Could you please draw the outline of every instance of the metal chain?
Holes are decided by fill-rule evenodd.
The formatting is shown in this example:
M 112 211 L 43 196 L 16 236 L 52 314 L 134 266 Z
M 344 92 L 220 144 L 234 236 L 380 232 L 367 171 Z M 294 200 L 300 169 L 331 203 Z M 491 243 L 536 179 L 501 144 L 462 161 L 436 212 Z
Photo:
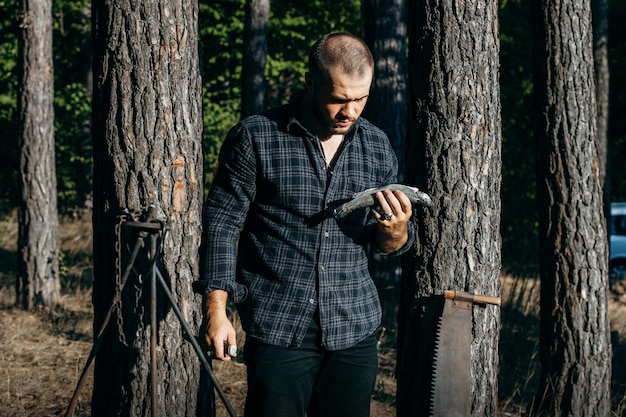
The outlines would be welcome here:
M 143 285 L 144 285 L 143 278 L 144 277 L 143 273 L 134 270 L 136 277 L 136 284 L 134 285 L 135 297 L 134 304 L 138 309 L 138 317 L 144 317 L 144 305 L 141 301 Z M 142 326 L 142 322 L 140 319 L 139 324 L 140 328 Z
M 117 216 L 117 220 L 115 227 L 116 240 L 115 245 L 116 257 L 115 264 L 116 268 L 115 277 L 115 282 L 116 288 L 115 292 L 116 306 L 115 304 L 117 326 L 118 328 L 119 340 L 123 345 L 128 346 L 125 334 L 122 306 L 122 298 L 123 284 L 122 280 L 123 270 L 127 268 L 123 263 L 123 258 L 125 251 L 130 254 L 132 251 L 129 246 L 124 244 L 124 238 L 122 225 L 127 221 L 139 221 L 144 210 L 137 210 L 131 211 L 127 210 L 122 214 Z M 133 286 L 135 294 L 135 306 L 142 308 L 141 298 L 144 281 L 143 271 L 137 271 L 132 264 L 132 271 L 136 276 L 136 282 Z M 126 269 L 126 273 L 130 272 Z

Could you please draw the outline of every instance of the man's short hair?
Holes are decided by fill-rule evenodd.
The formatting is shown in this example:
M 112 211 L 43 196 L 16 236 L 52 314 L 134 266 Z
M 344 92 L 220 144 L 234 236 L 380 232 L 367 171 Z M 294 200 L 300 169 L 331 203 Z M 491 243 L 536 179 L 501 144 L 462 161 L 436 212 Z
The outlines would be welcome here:
M 312 47 L 309 56 L 309 73 L 313 76 L 319 79 L 330 79 L 329 74 L 330 70 L 339 68 L 345 74 L 351 77 L 357 78 L 361 78 L 368 75 L 373 75 L 374 67 L 374 62 L 373 57 L 366 43 L 358 37 L 349 33 L 341 32 L 337 32 L 324 35 Z

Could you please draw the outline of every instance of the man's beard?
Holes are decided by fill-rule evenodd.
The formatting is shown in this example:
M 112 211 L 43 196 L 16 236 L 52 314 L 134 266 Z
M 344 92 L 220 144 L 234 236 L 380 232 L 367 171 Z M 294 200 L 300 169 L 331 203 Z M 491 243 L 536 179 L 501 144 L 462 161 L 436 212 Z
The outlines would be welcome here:
M 337 128 L 334 126 L 336 122 L 341 121 L 335 118 L 330 120 L 321 112 L 318 106 L 313 105 L 313 111 L 314 115 L 324 134 L 328 134 L 328 136 L 340 134 L 345 135 L 351 132 L 355 126 L 356 120 L 344 119 L 345 120 L 349 120 L 351 123 L 349 127 L 345 128 Z

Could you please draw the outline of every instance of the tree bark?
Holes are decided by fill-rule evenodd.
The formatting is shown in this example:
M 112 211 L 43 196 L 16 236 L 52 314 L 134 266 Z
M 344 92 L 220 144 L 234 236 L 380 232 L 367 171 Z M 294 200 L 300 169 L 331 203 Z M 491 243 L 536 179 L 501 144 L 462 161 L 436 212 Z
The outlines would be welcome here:
M 35 1 L 23 0 L 21 4 L 21 35 L 19 40 L 20 70 L 19 114 L 20 122 L 19 148 L 20 152 L 20 180 L 21 200 L 19 210 L 18 253 L 17 304 L 29 310 L 38 305 L 55 308 L 60 296 L 60 284 L 58 258 L 58 226 L 54 130 L 54 84 L 52 42 L 52 2 L 48 0 Z
M 598 148 L 598 154 L 600 183 L 603 189 L 604 215 L 608 223 L 610 219 L 611 191 L 611 182 L 609 148 L 609 94 L 610 76 L 608 56 L 608 0 L 592 0 L 593 41 L 595 82 L 596 86 L 597 117 L 596 126 L 596 141 Z M 607 228 L 610 227 L 607 222 Z
M 592 0 L 593 42 L 594 70 L 596 87 L 597 119 L 596 117 L 596 139 L 598 146 L 598 155 L 600 180 L 601 184 L 607 189 L 607 177 L 609 173 L 608 166 L 608 126 L 609 104 L 609 83 L 610 77 L 608 59 L 608 5 L 607 0 Z M 611 202 L 607 198 L 605 202 Z M 607 197 L 608 192 L 604 192 Z
M 363 116 L 380 128 L 387 134 L 398 159 L 398 179 L 401 183 L 404 179 L 404 166 L 407 125 L 407 60 L 406 39 L 407 35 L 406 18 L 406 0 L 362 0 L 363 39 L 368 45 L 373 55 L 375 64 L 375 73 L 373 83 Z M 399 292 L 399 278 L 401 274 L 402 258 L 381 256 L 375 248 L 368 246 L 368 257 L 370 264 L 370 273 L 378 289 L 383 309 L 382 326 L 383 331 L 396 328 L 397 311 Z
M 121 292 L 122 301 L 113 314 L 113 321 L 105 334 L 96 360 L 92 412 L 94 416 L 131 415 L 148 415 L 152 412 L 169 416 L 192 416 L 203 401 L 203 393 L 198 392 L 200 368 L 198 359 L 169 303 L 159 291 L 156 329 L 150 325 L 151 314 L 148 305 L 150 275 L 143 252 L 123 292 L 116 288 L 125 259 L 118 257 L 118 251 L 135 244 L 136 234 L 130 236 L 121 248 L 116 246 L 116 225 L 123 208 L 141 212 L 152 206 L 165 228 L 160 244 L 158 268 L 168 283 L 174 299 L 192 329 L 196 329 L 201 319 L 200 300 L 192 293 L 192 282 L 199 277 L 198 250 L 201 238 L 202 182 L 202 97 L 198 50 L 198 2 L 149 0 L 141 2 L 122 0 L 97 0 L 92 5 L 94 57 L 93 145 L 94 151 L 94 329 L 99 329 L 116 293 Z M 157 392 L 150 387 L 150 338 L 157 334 Z M 148 398 L 159 399 L 155 410 Z M 143 250 L 151 246 L 147 238 Z
M 270 10 L 270 0 L 246 0 L 246 14 L 244 30 L 244 49 L 242 63 L 242 93 L 241 114 L 242 118 L 250 115 L 257 114 L 265 110 L 265 69 L 267 57 L 267 39 L 268 25 Z
M 407 47 L 406 0 L 362 0 L 363 38 L 370 48 L 374 57 L 375 65 L 375 75 L 367 105 L 363 115 L 387 134 L 398 158 L 399 167 L 398 172 L 399 181 L 403 181 L 405 173 L 406 137 L 408 123 L 407 112 Z
M 499 56 L 498 1 L 478 0 L 459 2 L 422 2 L 411 0 L 409 4 L 409 58 L 410 124 L 407 161 L 407 179 L 431 195 L 435 204 L 432 208 L 420 211 L 415 218 L 418 234 L 418 243 L 413 257 L 407 258 L 400 309 L 398 359 L 398 416 L 429 415 L 430 391 L 428 376 L 431 367 L 430 346 L 421 339 L 421 333 L 433 325 L 420 302 L 442 294 L 446 290 L 459 290 L 495 296 L 500 296 L 500 241 L 501 113 L 499 94 Z M 500 326 L 499 309 L 495 306 L 472 308 L 471 373 L 471 416 L 493 416 L 497 414 L 497 400 L 498 337 Z
M 540 269 L 541 281 L 541 336 L 540 359 L 542 368 L 539 387 L 531 408 L 531 415 L 552 416 L 606 416 L 610 414 L 611 351 L 608 312 L 608 259 L 607 240 L 596 138 L 596 102 L 594 81 L 592 28 L 590 1 L 539 0 L 534 2 L 534 34 L 536 57 L 535 68 L 536 108 L 535 136 L 537 143 L 537 177 L 539 204 Z

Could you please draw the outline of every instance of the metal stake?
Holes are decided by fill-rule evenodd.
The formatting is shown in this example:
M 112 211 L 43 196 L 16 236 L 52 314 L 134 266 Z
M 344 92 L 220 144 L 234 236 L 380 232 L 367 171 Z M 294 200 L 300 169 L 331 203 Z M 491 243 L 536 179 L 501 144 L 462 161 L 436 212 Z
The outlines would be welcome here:
M 95 358 L 102 343 L 104 333 L 109 323 L 113 311 L 119 300 L 121 292 L 125 285 L 136 260 L 139 251 L 143 245 L 145 237 L 151 235 L 151 245 L 149 253 L 151 268 L 151 337 L 150 344 L 151 366 L 151 398 L 152 416 L 156 417 L 158 404 L 157 391 L 157 357 L 156 353 L 157 337 L 157 306 L 156 291 L 158 282 L 168 301 L 199 358 L 202 365 L 207 372 L 212 383 L 227 410 L 230 417 L 237 417 L 235 412 L 227 398 L 216 377 L 210 364 L 208 353 L 202 349 L 176 303 L 157 265 L 159 235 L 162 229 L 162 224 L 153 222 L 154 209 L 152 206 L 148 213 L 146 222 L 129 221 L 124 223 L 124 227 L 134 227 L 140 230 L 128 264 L 121 279 L 120 290 L 115 294 L 110 307 L 106 314 L 84 368 L 64 417 L 72 417 L 79 395 L 85 384 L 87 371 Z
M 152 417 L 156 417 L 158 413 L 157 409 L 158 405 L 157 396 L 157 355 L 156 351 L 157 337 L 157 320 L 156 279 L 156 273 L 157 267 L 156 263 L 157 255 L 157 234 L 151 234 L 151 257 L 152 261 L 151 286 L 151 342 L 150 346 L 151 358 L 151 399 Z

